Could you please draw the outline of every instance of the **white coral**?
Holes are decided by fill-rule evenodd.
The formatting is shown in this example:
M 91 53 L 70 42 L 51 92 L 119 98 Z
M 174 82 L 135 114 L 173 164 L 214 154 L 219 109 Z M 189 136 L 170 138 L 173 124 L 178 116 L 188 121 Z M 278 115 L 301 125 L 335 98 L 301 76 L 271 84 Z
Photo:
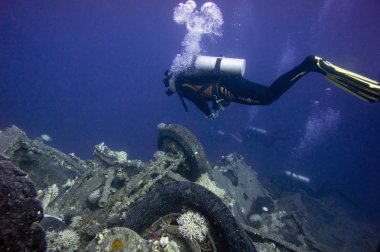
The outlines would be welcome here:
M 116 157 L 117 163 L 118 163 L 122 165 L 126 164 L 127 162 L 127 158 L 128 156 L 126 152 L 124 151 L 114 151 L 114 156 Z
M 177 221 L 179 225 L 178 229 L 181 235 L 191 240 L 195 240 L 202 241 L 204 240 L 208 231 L 208 229 L 206 221 L 204 217 L 198 213 L 190 211 L 187 211 L 178 218 Z
M 217 196 L 222 199 L 224 199 L 225 195 L 225 190 L 222 189 L 217 186 L 215 182 L 210 179 L 207 173 L 205 173 L 201 175 L 196 182 L 198 184 L 206 188 L 212 192 Z
M 88 199 L 88 201 L 92 204 L 96 204 L 100 198 L 101 196 L 101 190 L 100 188 L 93 191 L 93 192 L 89 194 Z
M 56 240 L 57 246 L 58 246 L 64 250 L 67 251 L 75 251 L 77 247 L 79 240 L 79 236 L 75 231 L 69 230 L 65 230 L 63 231 L 58 233 L 58 239 Z
M 68 179 L 64 185 L 61 187 L 66 188 L 71 188 L 75 183 L 75 179 L 71 180 L 73 179 Z
M 79 235 L 74 231 L 70 229 L 68 229 L 58 233 L 54 231 L 50 232 L 50 231 L 47 232 L 47 236 L 49 245 L 49 251 L 60 251 L 73 252 L 77 250 L 79 242 Z
M 41 199 L 44 208 L 46 208 L 49 204 L 52 201 L 57 197 L 59 193 L 59 189 L 56 184 L 51 185 L 53 186 L 48 187 L 43 196 L 42 201 Z
M 76 227 L 80 227 L 82 223 L 82 217 L 80 216 L 75 216 L 71 219 L 71 223 L 70 226 L 74 228 Z
M 221 199 L 229 206 L 232 208 L 234 206 L 235 202 L 235 200 L 228 195 L 225 190 L 217 186 L 215 182 L 210 179 L 207 173 L 205 173 L 201 175 L 196 182 L 198 184 L 206 188 L 217 196 Z

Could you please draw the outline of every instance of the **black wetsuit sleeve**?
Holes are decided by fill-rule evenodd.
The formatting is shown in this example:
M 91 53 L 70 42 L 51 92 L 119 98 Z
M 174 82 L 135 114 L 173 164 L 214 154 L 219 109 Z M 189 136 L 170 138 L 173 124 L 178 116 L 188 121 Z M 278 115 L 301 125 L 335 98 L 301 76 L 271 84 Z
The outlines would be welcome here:
M 199 109 L 208 117 L 212 114 L 212 113 L 207 103 L 208 102 L 203 101 L 205 102 L 193 102 L 198 108 Z
M 210 116 L 212 113 L 207 102 L 208 100 L 204 97 L 203 97 L 199 94 L 190 88 L 188 87 L 182 87 L 181 90 L 181 95 L 196 105 L 198 109 L 200 109 L 206 116 Z

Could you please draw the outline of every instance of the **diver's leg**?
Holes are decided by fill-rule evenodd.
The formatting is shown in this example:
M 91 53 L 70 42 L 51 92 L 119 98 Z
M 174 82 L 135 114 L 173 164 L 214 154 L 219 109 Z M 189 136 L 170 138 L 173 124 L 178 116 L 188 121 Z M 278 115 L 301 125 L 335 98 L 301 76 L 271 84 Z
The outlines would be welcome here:
M 311 55 L 306 57 L 304 61 L 293 69 L 277 78 L 270 87 L 269 87 L 243 79 L 230 81 L 225 83 L 227 94 L 231 93 L 232 101 L 244 104 L 268 105 L 274 102 L 290 88 L 301 78 L 309 72 L 316 72 L 324 75 L 332 82 L 339 87 L 366 101 L 373 102 L 380 100 L 380 86 L 378 82 L 357 74 L 338 67 L 316 56 Z
M 301 78 L 306 75 L 309 71 L 308 67 L 303 62 L 303 63 L 302 63 L 291 70 L 282 75 L 273 82 L 271 86 L 264 90 L 263 89 L 262 98 L 263 104 L 270 104 L 276 100 L 288 90 Z
M 225 90 L 220 91 L 228 100 L 243 104 L 262 105 L 269 105 L 277 99 L 296 83 L 300 78 L 308 73 L 308 68 L 302 63 L 293 69 L 282 75 L 277 79 L 273 83 L 270 87 L 256 83 L 250 81 L 243 78 L 237 79 L 231 79 L 223 81 L 222 83 L 225 88 Z

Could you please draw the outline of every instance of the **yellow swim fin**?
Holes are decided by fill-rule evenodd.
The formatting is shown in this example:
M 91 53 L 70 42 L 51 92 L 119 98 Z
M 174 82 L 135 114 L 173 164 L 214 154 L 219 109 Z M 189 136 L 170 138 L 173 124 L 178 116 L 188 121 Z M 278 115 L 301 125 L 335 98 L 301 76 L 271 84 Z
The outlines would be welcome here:
M 333 84 L 346 91 L 365 101 L 370 102 L 377 102 L 380 98 L 380 86 L 378 82 L 370 79 L 358 74 L 344 69 L 336 66 L 327 61 L 326 61 L 319 57 L 313 56 L 314 57 L 313 61 L 316 63 L 317 71 L 325 75 Z

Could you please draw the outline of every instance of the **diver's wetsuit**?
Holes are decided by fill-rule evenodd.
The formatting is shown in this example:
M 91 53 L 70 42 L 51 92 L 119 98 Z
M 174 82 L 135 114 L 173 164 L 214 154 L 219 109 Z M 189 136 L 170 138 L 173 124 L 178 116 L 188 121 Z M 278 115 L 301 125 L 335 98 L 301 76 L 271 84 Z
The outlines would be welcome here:
M 373 103 L 380 100 L 380 87 L 379 83 L 366 77 L 334 65 L 317 56 L 308 55 L 302 63 L 290 71 L 282 75 L 269 87 L 252 82 L 241 77 L 221 77 L 220 68 L 214 73 L 208 74 L 208 77 L 194 71 L 187 71 L 175 76 L 168 71 L 165 74 L 164 84 L 167 88 L 167 94 L 171 95 L 177 91 L 187 111 L 187 107 L 183 101 L 183 97 L 193 102 L 208 118 L 215 118 L 219 110 L 228 105 L 229 102 L 236 102 L 241 104 L 256 105 L 269 105 L 277 99 L 283 94 L 304 75 L 311 71 L 322 74 L 335 85 L 357 97 L 367 102 Z M 211 110 L 207 103 L 211 101 L 213 105 Z
M 179 95 L 191 101 L 208 117 L 212 115 L 212 111 L 206 103 L 212 101 L 214 106 L 216 101 L 221 101 L 220 105 L 227 106 L 229 102 L 234 102 L 242 104 L 255 105 L 269 105 L 277 99 L 291 87 L 297 81 L 311 70 L 307 66 L 307 62 L 304 61 L 303 63 L 281 76 L 269 87 L 256 83 L 252 82 L 241 77 L 227 78 L 222 78 L 218 81 L 212 80 L 208 80 L 203 77 L 193 77 L 180 76 L 176 77 L 176 88 Z

